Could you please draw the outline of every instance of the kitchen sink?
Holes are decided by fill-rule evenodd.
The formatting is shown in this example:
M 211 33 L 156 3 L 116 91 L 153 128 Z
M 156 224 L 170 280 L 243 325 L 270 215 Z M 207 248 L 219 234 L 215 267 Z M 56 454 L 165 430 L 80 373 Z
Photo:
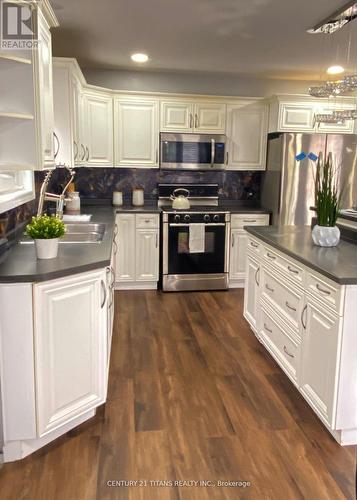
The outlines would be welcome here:
M 102 223 L 86 223 L 78 222 L 76 223 L 70 223 L 66 224 L 66 232 L 64 236 L 60 239 L 59 243 L 62 244 L 87 243 L 100 243 L 103 239 L 105 232 L 106 224 Z M 33 240 L 25 235 L 19 242 L 21 244 L 33 244 Z

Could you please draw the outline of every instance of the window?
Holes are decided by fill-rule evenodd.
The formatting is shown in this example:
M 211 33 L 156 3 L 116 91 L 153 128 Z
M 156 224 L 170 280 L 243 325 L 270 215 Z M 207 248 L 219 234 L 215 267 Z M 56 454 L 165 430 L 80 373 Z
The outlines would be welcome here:
M 28 170 L 26 171 L 0 171 L 0 213 L 4 212 L 34 199 L 35 198 L 34 181 L 34 173 Z

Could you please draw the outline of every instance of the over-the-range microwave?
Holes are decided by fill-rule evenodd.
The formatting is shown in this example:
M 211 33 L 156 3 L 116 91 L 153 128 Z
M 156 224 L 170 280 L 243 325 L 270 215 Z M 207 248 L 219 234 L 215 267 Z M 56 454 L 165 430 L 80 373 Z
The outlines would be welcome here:
M 225 169 L 225 156 L 226 136 L 214 134 L 195 134 L 187 133 L 183 134 L 173 133 L 160 133 L 160 168 L 165 169 L 190 170 L 221 170 Z

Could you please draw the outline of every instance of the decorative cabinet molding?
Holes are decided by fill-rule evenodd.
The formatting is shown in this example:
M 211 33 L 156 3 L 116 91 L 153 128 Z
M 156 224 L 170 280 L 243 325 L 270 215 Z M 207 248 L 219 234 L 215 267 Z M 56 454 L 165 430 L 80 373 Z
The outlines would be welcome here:
M 265 170 L 268 120 L 268 106 L 263 103 L 259 104 L 255 103 L 250 105 L 228 105 L 227 110 L 227 154 L 226 159 L 227 169 L 232 170 Z
M 159 166 L 159 101 L 138 99 L 114 98 L 114 132 L 115 154 L 115 166 L 122 167 L 143 167 L 154 168 Z
M 118 249 L 116 264 L 116 287 L 122 289 L 140 288 L 141 289 L 156 289 L 159 278 L 159 214 L 123 214 L 116 215 L 116 223 L 118 227 L 117 241 Z
M 342 445 L 357 444 L 357 386 L 356 369 L 357 349 L 355 334 L 357 287 L 353 285 L 341 286 L 271 247 L 258 238 L 248 235 L 247 254 L 247 275 L 244 300 L 244 316 L 257 336 L 294 384 L 337 441 Z

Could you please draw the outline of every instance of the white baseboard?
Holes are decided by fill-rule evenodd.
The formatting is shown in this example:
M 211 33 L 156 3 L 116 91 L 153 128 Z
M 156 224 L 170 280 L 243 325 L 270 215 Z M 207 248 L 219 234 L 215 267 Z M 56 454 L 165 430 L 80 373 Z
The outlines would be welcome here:
M 116 282 L 115 285 L 115 290 L 156 290 L 158 287 L 158 282 Z
M 230 279 L 229 282 L 229 288 L 244 288 L 245 284 L 245 279 L 243 278 L 241 279 L 234 280 Z

